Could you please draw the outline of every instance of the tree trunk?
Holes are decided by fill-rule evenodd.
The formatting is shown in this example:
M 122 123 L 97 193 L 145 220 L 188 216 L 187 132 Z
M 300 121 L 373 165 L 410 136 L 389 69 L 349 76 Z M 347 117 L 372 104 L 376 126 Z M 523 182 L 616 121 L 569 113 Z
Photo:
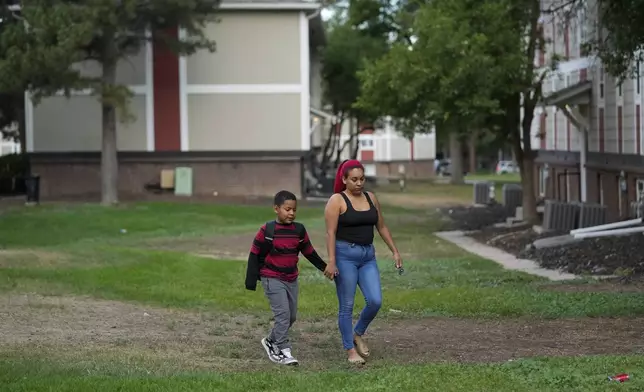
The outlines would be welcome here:
M 101 163 L 101 203 L 104 205 L 114 205 L 118 203 L 118 166 L 117 146 L 116 123 L 116 109 L 114 104 L 114 100 L 107 97 L 105 89 L 114 86 L 116 77 L 116 60 L 112 61 L 107 55 L 103 62 L 103 72 L 102 79 L 104 88 L 101 101 L 102 109 L 102 140 Z
M 352 146 L 351 159 L 357 159 L 358 157 L 358 153 L 360 142 L 359 138 L 360 132 L 360 123 L 358 120 L 356 123 L 356 128 L 355 133 L 357 136 L 352 143 Z
M 450 152 L 451 166 L 450 171 L 451 178 L 450 183 L 452 184 L 459 185 L 464 184 L 463 167 L 463 158 L 461 142 L 458 134 L 456 131 L 452 131 L 449 136 L 450 148 Z
M 521 124 L 522 136 L 523 141 L 522 148 L 520 143 L 515 143 L 514 155 L 520 162 L 521 179 L 523 198 L 523 204 L 522 202 L 524 220 L 534 224 L 538 223 L 538 215 L 536 209 L 536 201 L 534 181 L 534 165 L 536 154 L 532 149 L 531 142 L 531 131 L 535 104 L 530 99 L 524 102 L 524 113 L 523 120 Z
M 473 130 L 470 137 L 468 145 L 469 145 L 469 174 L 475 174 L 477 170 L 477 162 L 476 149 L 478 141 L 478 130 Z

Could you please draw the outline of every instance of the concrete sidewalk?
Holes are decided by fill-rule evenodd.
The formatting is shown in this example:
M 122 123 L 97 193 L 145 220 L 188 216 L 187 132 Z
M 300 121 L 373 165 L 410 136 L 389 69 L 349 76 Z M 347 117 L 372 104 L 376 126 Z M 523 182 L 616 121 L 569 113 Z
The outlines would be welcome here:
M 545 277 L 554 281 L 571 280 L 580 277 L 573 274 L 560 272 L 555 270 L 541 268 L 538 264 L 530 260 L 523 259 L 519 259 L 515 256 L 502 250 L 483 244 L 468 236 L 462 231 L 450 231 L 448 232 L 441 232 L 435 233 L 438 237 L 453 243 L 463 249 L 469 252 L 490 260 L 497 262 L 507 269 L 520 271 L 539 276 Z

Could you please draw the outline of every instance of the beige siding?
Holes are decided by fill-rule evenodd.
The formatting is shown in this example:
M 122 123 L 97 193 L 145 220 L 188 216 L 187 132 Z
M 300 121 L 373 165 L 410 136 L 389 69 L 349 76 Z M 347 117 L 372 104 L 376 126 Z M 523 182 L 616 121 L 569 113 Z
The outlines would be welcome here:
M 298 12 L 225 12 L 220 15 L 220 21 L 209 25 L 206 29 L 206 34 L 218 43 L 216 52 L 201 51 L 187 58 L 187 82 L 194 85 L 215 84 L 300 84 L 300 32 Z
M 34 152 L 63 152 L 96 151 L 100 150 L 101 142 L 101 108 L 95 97 L 87 96 L 73 96 L 68 99 L 62 96 L 44 99 L 39 105 L 34 107 L 34 125 L 33 130 Z M 125 124 L 117 123 L 118 150 L 145 151 L 147 139 L 146 128 L 145 102 L 146 98 L 143 96 L 136 96 L 132 99 L 131 110 L 136 117 L 135 121 Z
M 195 150 L 240 151 L 301 150 L 300 115 L 300 94 L 197 94 L 188 96 L 189 150 Z
M 144 46 L 139 53 L 123 59 L 117 64 L 117 83 L 128 85 L 146 85 L 146 79 L 145 69 L 146 61 L 146 49 Z M 101 65 L 94 61 L 87 61 L 75 65 L 74 68 L 79 69 L 82 75 L 90 77 L 100 77 L 101 73 Z

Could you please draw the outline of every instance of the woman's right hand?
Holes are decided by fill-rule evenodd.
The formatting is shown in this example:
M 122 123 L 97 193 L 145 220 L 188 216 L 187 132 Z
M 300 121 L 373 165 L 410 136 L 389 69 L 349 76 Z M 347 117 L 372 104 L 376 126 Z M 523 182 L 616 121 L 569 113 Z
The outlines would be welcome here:
M 324 271 L 324 275 L 329 279 L 332 280 L 338 275 L 338 271 L 336 266 L 335 263 L 328 263 Z

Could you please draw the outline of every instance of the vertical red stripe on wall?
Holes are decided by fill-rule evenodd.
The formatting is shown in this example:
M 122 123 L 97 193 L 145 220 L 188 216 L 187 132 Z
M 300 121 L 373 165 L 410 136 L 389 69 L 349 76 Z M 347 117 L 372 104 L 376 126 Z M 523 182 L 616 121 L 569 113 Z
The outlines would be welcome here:
M 155 146 L 155 151 L 181 151 L 180 110 L 179 75 L 179 60 L 178 56 L 160 42 L 153 43 L 153 72 L 154 104 Z M 173 28 L 164 32 L 178 38 L 178 28 Z
M 360 160 L 362 161 L 366 161 L 370 162 L 374 160 L 374 151 L 370 150 L 362 150 L 360 153 Z
M 541 136 L 540 143 L 540 149 L 545 150 L 547 146 L 546 145 L 547 134 L 546 123 L 546 113 L 542 111 L 540 119 L 540 138 Z
M 622 106 L 618 106 L 617 109 L 617 119 L 618 143 L 618 153 L 623 153 L 623 147 L 622 149 L 623 141 L 623 132 L 622 127 L 623 123 L 622 112 Z
M 584 68 L 580 70 L 580 81 L 586 81 L 587 79 L 587 68 Z
M 605 128 L 604 130 L 605 121 L 604 108 L 599 108 L 599 116 L 598 114 L 599 120 L 599 151 L 604 153 L 605 149 Z
M 640 112 L 641 108 L 639 104 L 638 103 L 635 107 L 636 129 L 636 148 L 637 154 L 641 154 L 641 116 Z

